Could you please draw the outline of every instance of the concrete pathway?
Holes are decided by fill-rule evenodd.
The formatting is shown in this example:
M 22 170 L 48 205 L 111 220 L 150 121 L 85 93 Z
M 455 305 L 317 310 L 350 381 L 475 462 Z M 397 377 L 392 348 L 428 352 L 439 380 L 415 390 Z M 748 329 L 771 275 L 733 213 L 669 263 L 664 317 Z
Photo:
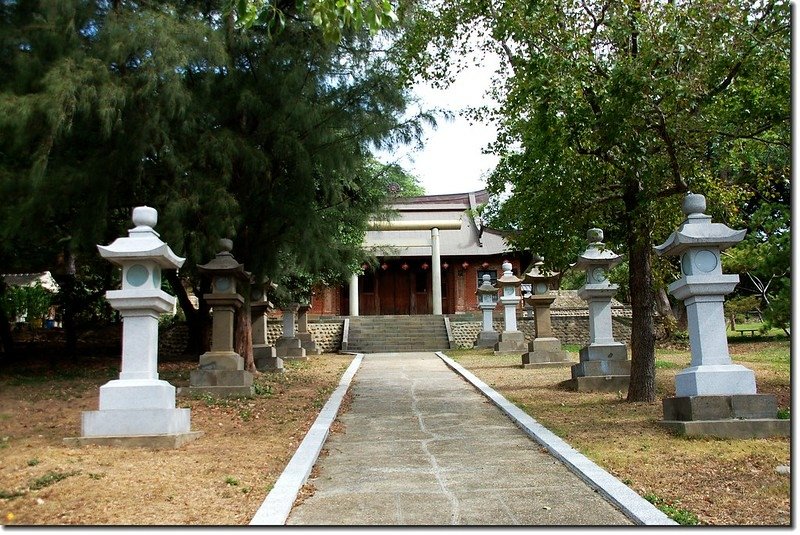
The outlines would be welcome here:
M 323 445 L 327 453 L 318 460 L 314 477 L 308 481 L 316 488 L 314 494 L 292 510 L 285 524 L 311 525 L 628 525 L 630 520 L 511 422 L 508 417 L 432 353 L 367 354 L 352 383 L 353 402 L 348 410 L 339 416 L 345 431 L 331 434 Z

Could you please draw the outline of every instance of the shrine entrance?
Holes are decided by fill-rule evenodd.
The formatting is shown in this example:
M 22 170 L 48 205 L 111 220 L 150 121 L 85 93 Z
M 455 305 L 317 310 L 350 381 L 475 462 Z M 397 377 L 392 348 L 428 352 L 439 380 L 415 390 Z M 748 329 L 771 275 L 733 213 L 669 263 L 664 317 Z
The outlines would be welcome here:
M 414 260 L 387 260 L 373 270 L 369 269 L 358 276 L 359 298 L 358 306 L 360 315 L 424 315 L 432 313 L 432 271 L 426 258 Z M 442 278 L 442 307 L 445 314 L 451 313 L 451 301 L 448 290 L 451 285 L 451 274 L 447 271 Z M 343 308 L 348 310 L 350 296 L 347 288 L 343 288 L 341 295 Z

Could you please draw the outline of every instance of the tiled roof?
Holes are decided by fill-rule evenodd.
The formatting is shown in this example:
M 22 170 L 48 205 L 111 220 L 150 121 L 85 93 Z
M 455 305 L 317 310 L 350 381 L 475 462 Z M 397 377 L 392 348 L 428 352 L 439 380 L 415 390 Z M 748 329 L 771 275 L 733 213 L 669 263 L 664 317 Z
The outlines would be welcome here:
M 58 291 L 58 286 L 49 271 L 33 273 L 2 274 L 1 276 L 6 284 L 10 286 L 32 286 L 39 280 L 44 288 L 54 291 Z

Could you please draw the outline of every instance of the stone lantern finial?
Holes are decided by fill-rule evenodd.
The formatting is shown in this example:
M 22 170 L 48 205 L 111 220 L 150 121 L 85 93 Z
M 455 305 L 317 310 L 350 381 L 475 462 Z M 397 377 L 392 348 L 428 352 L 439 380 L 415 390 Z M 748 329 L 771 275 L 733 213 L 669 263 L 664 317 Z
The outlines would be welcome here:
M 133 223 L 138 227 L 148 227 L 152 228 L 156 226 L 158 219 L 157 214 L 157 210 L 151 207 L 145 206 L 141 206 L 133 208 L 132 219 Z
M 684 198 L 682 205 L 682 210 L 685 215 L 690 216 L 696 214 L 704 214 L 706 207 L 706 200 L 704 196 L 700 194 L 695 194 L 688 192 Z
M 602 229 L 598 228 L 592 228 L 587 231 L 587 239 L 590 244 L 597 243 L 602 243 L 604 238 L 604 234 Z

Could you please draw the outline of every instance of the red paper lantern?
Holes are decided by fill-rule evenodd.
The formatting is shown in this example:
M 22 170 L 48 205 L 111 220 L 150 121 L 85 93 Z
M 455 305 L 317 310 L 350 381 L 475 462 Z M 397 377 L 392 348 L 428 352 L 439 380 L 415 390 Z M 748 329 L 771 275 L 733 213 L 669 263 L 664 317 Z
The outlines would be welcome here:
M 445 262 L 442 264 L 442 268 L 445 270 L 447 270 L 449 268 L 449 264 L 446 262 Z
M 483 261 L 482 266 L 484 269 L 488 268 L 490 264 L 488 262 L 484 262 Z
M 384 271 L 388 269 L 388 264 L 384 262 L 384 263 L 381 264 L 381 267 Z
M 462 267 L 465 271 L 469 266 L 469 262 L 465 261 L 462 263 Z
M 401 266 L 401 269 L 406 270 L 408 270 L 409 266 L 405 261 Z
M 421 267 L 423 270 L 427 270 L 429 266 L 427 263 L 423 263 L 421 266 Z

